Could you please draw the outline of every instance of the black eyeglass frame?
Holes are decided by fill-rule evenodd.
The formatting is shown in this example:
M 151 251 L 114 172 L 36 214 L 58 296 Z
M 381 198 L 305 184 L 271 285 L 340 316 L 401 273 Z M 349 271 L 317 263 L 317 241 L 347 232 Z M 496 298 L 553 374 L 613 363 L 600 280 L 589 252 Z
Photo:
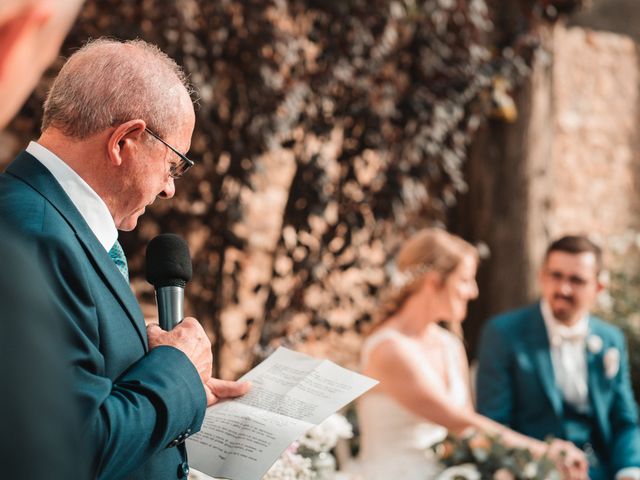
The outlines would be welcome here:
M 145 127 L 145 131 L 158 140 L 168 148 L 179 157 L 181 161 L 178 163 L 171 163 L 170 168 L 169 174 L 172 178 L 177 179 L 181 177 L 190 169 L 194 166 L 194 162 L 187 157 L 165 141 L 158 135 L 149 129 Z

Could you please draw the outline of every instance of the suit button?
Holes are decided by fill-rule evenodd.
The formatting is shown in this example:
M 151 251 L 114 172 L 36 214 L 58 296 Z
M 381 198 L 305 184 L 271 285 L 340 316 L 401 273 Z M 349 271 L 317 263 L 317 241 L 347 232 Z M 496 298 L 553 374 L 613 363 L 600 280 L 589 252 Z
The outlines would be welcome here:
M 189 467 L 187 462 L 186 461 L 179 465 L 178 470 L 178 478 L 187 478 L 189 474 Z
M 175 439 L 169 443 L 167 447 L 167 448 L 171 448 L 176 447 L 180 444 L 179 443 L 178 439 Z

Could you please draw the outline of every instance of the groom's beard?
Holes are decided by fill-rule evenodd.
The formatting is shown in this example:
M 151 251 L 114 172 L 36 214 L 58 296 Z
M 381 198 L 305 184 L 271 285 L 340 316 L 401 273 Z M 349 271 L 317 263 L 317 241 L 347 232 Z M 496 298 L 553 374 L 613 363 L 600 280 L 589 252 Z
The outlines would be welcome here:
M 550 306 L 553 314 L 556 319 L 564 323 L 570 321 L 577 314 L 576 309 L 576 302 L 574 297 L 569 295 L 555 294 L 550 302 Z

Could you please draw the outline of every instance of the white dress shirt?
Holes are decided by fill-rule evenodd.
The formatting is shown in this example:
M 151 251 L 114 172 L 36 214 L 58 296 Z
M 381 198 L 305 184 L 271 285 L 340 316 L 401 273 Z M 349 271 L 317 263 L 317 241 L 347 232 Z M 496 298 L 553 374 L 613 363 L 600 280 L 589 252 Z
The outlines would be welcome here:
M 575 324 L 569 327 L 562 324 L 555 318 L 548 303 L 542 299 L 541 310 L 549 338 L 551 358 L 557 386 L 561 391 L 565 401 L 573 406 L 579 411 L 584 411 L 588 406 L 588 375 L 586 354 L 587 350 L 587 339 L 589 331 L 588 315 L 586 315 Z M 616 479 L 629 479 L 640 480 L 640 468 L 630 467 L 619 470 L 616 475 Z
M 588 391 L 588 380 L 586 350 L 586 343 L 589 330 L 588 315 L 583 316 L 576 324 L 567 327 L 555 319 L 548 303 L 542 299 L 541 309 L 549 340 L 551 357 L 556 383 L 566 402 L 572 405 L 579 411 L 585 411 L 589 406 Z
M 98 195 L 76 172 L 57 156 L 46 148 L 33 141 L 28 144 L 26 151 L 37 159 L 55 178 L 69 197 L 101 244 L 107 252 L 112 248 L 118 237 L 118 233 L 113 219 L 105 203 Z

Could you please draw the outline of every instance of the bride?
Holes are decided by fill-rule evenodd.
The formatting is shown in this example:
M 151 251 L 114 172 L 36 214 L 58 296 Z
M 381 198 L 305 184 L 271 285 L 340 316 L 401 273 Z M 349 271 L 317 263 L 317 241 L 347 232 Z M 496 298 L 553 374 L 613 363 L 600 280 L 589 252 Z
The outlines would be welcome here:
M 401 478 L 405 480 L 422 480 L 436 477 L 440 469 L 436 459 L 427 455 L 428 447 L 441 440 L 450 432 L 458 434 L 471 429 L 500 435 L 506 444 L 528 448 L 536 457 L 547 453 L 556 461 L 566 479 L 587 479 L 587 464 L 584 454 L 570 443 L 555 439 L 551 445 L 523 436 L 475 412 L 470 397 L 468 364 L 461 337 L 461 323 L 467 314 L 467 303 L 479 295 L 475 278 L 478 261 L 477 250 L 465 241 L 440 229 L 425 229 L 409 239 L 397 255 L 396 264 L 400 279 L 382 304 L 376 329 L 365 341 L 361 355 L 362 373 L 380 381 L 379 385 L 360 399 L 357 406 L 361 437 L 360 470 L 366 480 Z M 446 321 L 448 329 L 439 326 Z

